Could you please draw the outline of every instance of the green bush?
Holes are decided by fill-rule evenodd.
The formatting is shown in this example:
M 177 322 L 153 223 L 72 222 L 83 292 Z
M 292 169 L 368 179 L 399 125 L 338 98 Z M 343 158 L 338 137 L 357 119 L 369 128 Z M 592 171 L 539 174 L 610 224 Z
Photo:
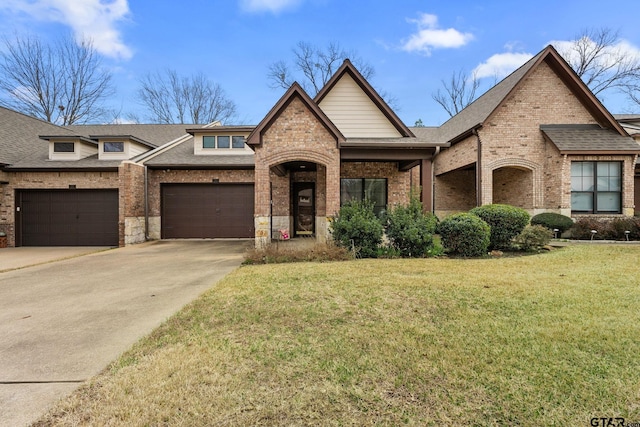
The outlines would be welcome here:
M 526 210 L 513 206 L 501 204 L 494 204 L 477 207 L 472 209 L 468 213 L 478 216 L 488 224 L 491 228 L 490 249 L 511 249 L 513 238 L 520 234 L 529 222 L 530 216 Z
M 351 201 L 342 206 L 338 214 L 332 223 L 330 229 L 331 233 L 336 245 L 353 251 L 358 258 L 366 258 L 375 257 L 379 246 L 382 240 L 383 231 L 383 227 L 380 221 L 374 213 L 374 202 L 365 200 L 363 201 Z
M 618 240 L 626 240 L 627 238 L 625 231 L 630 231 L 628 236 L 629 240 L 640 240 L 640 217 L 629 217 L 627 218 L 617 218 L 613 219 L 609 225 L 609 229 L 612 234 L 611 238 Z
M 624 231 L 629 231 L 629 240 L 640 240 L 640 218 L 636 217 L 620 218 L 616 218 L 612 220 L 587 217 L 583 217 L 576 221 L 570 231 L 572 238 L 580 240 L 588 240 L 592 239 L 603 240 L 626 240 L 627 237 Z M 594 236 L 592 230 L 597 232 Z
M 598 240 L 609 239 L 612 233 L 609 229 L 609 223 L 607 221 L 593 217 L 583 217 L 576 220 L 570 231 L 572 239 L 585 240 L 598 239 Z M 596 231 L 595 236 L 592 232 L 592 229 Z
M 553 231 L 542 225 L 537 224 L 535 225 L 527 225 L 519 235 L 515 237 L 514 241 L 521 250 L 527 251 L 539 249 L 543 247 L 549 243 L 553 236 Z
M 531 218 L 531 225 L 540 225 L 545 227 L 553 231 L 555 229 L 559 230 L 559 233 L 563 233 L 568 230 L 572 227 L 574 223 L 571 218 L 561 214 L 550 212 L 538 214 Z
M 416 198 L 412 196 L 409 205 L 392 208 L 387 214 L 387 223 L 386 232 L 392 247 L 397 250 L 401 257 L 421 257 L 426 256 L 433 247 L 433 234 L 437 225 L 437 218 L 432 214 L 423 212 L 422 203 Z
M 446 251 L 469 257 L 475 257 L 484 255 L 487 253 L 490 241 L 490 226 L 478 216 L 467 213 L 458 213 L 450 216 L 441 221 L 438 227 L 438 231 L 441 238 L 442 245 Z

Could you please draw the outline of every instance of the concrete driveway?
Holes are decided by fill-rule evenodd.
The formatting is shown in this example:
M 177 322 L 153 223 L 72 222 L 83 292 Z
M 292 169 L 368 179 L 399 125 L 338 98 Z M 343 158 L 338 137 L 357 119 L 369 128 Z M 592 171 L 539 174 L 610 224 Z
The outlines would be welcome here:
M 118 249 L 106 250 L 0 273 L 0 426 L 15 426 L 26 425 L 36 420 L 58 399 L 70 393 L 84 381 L 97 374 L 110 362 L 186 304 L 214 285 L 220 278 L 240 265 L 250 241 L 158 241 Z M 9 249 L 3 249 L 0 256 L 10 256 Z

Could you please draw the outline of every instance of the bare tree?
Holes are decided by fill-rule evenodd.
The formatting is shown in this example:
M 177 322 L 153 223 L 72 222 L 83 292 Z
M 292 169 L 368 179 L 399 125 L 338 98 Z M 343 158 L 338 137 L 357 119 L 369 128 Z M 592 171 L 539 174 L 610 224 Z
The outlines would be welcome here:
M 180 77 L 175 70 L 167 70 L 163 73 L 148 74 L 140 80 L 140 86 L 138 93 L 141 104 L 147 108 L 151 120 L 158 123 L 170 124 L 174 123 L 185 124 L 183 123 L 203 124 L 215 121 L 226 121 L 235 119 L 237 112 L 235 103 L 228 98 L 221 86 L 208 80 L 205 75 L 201 73 L 195 74 L 190 77 Z
M 104 69 L 91 41 L 86 39 L 76 42 L 69 36 L 60 39 L 51 45 L 43 43 L 39 38 L 16 36 L 12 39 L 4 38 L 5 50 L 0 53 L 0 88 L 2 92 L 1 105 L 50 122 L 62 125 L 84 123 L 101 118 L 106 112 L 101 103 L 114 93 L 110 74 Z
M 457 114 L 475 100 L 477 91 L 480 84 L 475 72 L 470 76 L 462 70 L 452 73 L 449 81 L 442 80 L 443 90 L 439 89 L 434 93 L 432 93 L 432 98 L 445 109 L 445 110 L 451 117 Z
M 269 84 L 271 88 L 281 88 L 288 89 L 299 76 L 304 78 L 297 82 L 312 96 L 316 95 L 347 58 L 351 61 L 365 79 L 369 80 L 374 74 L 374 68 L 367 63 L 353 50 L 347 50 L 343 48 L 336 42 L 331 42 L 324 48 L 305 42 L 301 41 L 292 50 L 294 57 L 292 66 L 284 60 L 276 61 L 269 66 L 268 75 Z
M 637 93 L 640 86 L 640 55 L 631 53 L 620 38 L 619 32 L 608 28 L 592 28 L 584 30 L 569 43 L 563 43 L 556 46 L 559 52 L 596 96 L 608 90 L 616 90 L 628 93 Z

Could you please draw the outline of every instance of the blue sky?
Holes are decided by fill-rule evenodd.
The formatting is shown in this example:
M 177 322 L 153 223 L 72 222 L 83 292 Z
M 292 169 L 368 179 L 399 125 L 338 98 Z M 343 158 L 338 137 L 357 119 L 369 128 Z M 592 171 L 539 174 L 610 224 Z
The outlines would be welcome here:
M 635 18 L 640 15 L 640 4 L 635 0 L 622 0 L 602 5 L 602 1 L 540 0 L 536 2 L 482 1 L 425 1 L 409 0 L 387 1 L 301 0 L 230 0 L 224 1 L 190 0 L 173 1 L 147 0 L 3 0 L 0 6 L 0 35 L 11 37 L 17 33 L 53 37 L 67 33 L 91 37 L 105 64 L 112 71 L 117 92 L 110 103 L 113 108 L 144 115 L 135 95 L 140 80 L 145 74 L 170 68 L 185 76 L 203 71 L 213 82 L 219 83 L 238 107 L 238 124 L 257 124 L 283 93 L 284 89 L 270 89 L 266 75 L 270 63 L 289 59 L 298 40 L 323 46 L 334 40 L 347 49 L 353 49 L 376 70 L 371 84 L 395 98 L 398 116 L 410 126 L 419 118 L 427 125 L 439 125 L 449 117 L 430 97 L 455 70 L 479 71 L 484 90 L 516 68 L 548 44 L 570 40 L 587 27 L 609 27 L 618 30 L 630 55 L 640 55 L 640 29 Z M 639 109 L 615 94 L 607 94 L 602 101 L 614 113 L 635 112 Z

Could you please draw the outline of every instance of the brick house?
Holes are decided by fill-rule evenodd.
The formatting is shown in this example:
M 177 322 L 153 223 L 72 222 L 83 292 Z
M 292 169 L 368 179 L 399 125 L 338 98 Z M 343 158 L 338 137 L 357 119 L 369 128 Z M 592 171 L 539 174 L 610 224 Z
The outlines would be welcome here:
M 554 49 L 549 46 L 462 111 L 441 126 L 439 137 L 452 145 L 434 158 L 436 213 L 441 215 L 491 203 L 505 203 L 525 208 L 533 214 L 551 211 L 574 217 L 582 215 L 634 215 L 634 173 L 639 146 L 605 108 Z
M 7 233 L 10 245 L 124 245 L 161 238 L 255 238 L 256 245 L 265 244 L 287 229 L 292 237 L 312 235 L 321 240 L 327 239 L 331 218 L 346 200 L 367 198 L 374 201 L 377 212 L 408 201 L 411 190 L 418 190 L 426 210 L 441 216 L 489 203 L 507 203 L 525 208 L 533 214 L 549 210 L 576 217 L 582 215 L 618 216 L 634 214 L 634 175 L 640 147 L 627 132 L 633 124 L 616 121 L 552 47 L 548 47 L 440 127 L 407 127 L 347 59 L 325 86 L 313 99 L 295 82 L 257 126 L 221 126 L 219 122 L 203 126 L 167 125 L 85 125 L 60 127 L 0 108 L 0 230 Z

